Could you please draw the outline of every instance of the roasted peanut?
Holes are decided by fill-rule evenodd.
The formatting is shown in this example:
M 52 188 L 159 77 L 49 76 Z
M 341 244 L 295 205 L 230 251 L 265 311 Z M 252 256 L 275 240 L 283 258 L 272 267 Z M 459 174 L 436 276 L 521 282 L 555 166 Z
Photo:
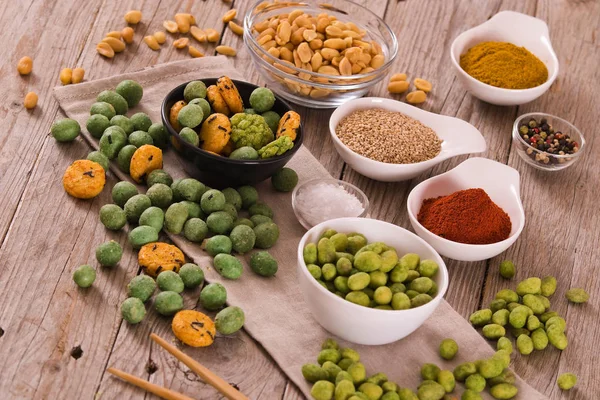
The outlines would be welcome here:
M 280 54 L 280 52 L 278 48 L 272 47 L 274 48 L 270 48 L 268 51 L 269 54 L 276 58 L 279 58 Z
M 389 83 L 388 87 L 388 91 L 391 93 L 396 94 L 403 93 L 407 91 L 410 85 L 408 81 L 393 81 Z
M 18 62 L 17 67 L 17 71 L 22 75 L 28 75 L 31 73 L 33 64 L 33 60 L 29 57 L 27 56 L 23 56 Z
M 86 71 L 82 68 L 74 68 L 72 72 L 72 83 L 75 84 L 82 82 L 84 78 L 85 72 Z
M 210 28 L 209 28 L 205 30 L 207 37 L 208 42 L 213 43 L 215 43 L 219 41 L 220 37 L 220 33 L 214 29 Z
M 124 17 L 125 21 L 129 24 L 134 24 L 132 25 L 138 24 L 141 20 L 142 19 L 142 15 L 141 11 L 137 10 L 131 10 L 126 13 Z
M 303 10 L 299 9 L 296 9 L 289 13 L 288 18 L 289 23 L 292 24 L 297 18 L 303 14 L 304 14 Z
M 188 33 L 190 30 L 191 23 L 190 22 L 190 16 L 189 14 L 177 13 L 174 18 L 176 23 L 178 27 L 178 31 L 181 33 Z
M 390 79 L 390 82 L 401 81 L 406 81 L 407 79 L 407 75 L 404 73 L 395 73 L 397 74 L 393 74 Z
M 159 44 L 164 44 L 166 41 L 166 35 L 165 33 L 161 31 L 158 31 L 154 33 L 154 37 L 158 43 Z
M 415 78 L 414 83 L 415 87 L 419 90 L 421 90 L 427 93 L 431 91 L 432 87 L 432 85 L 429 81 L 419 78 Z
M 317 38 L 309 42 L 309 45 L 312 50 L 317 50 L 322 48 L 323 46 L 323 42 L 322 40 Z
M 184 37 L 183 37 L 174 41 L 173 44 L 174 47 L 180 49 L 185 48 L 189 43 L 189 39 Z
M 325 74 L 339 76 L 340 74 L 338 70 L 334 67 L 330 66 L 322 66 L 316 71 L 323 74 Z
M 28 92 L 30 93 L 27 93 L 24 99 L 24 107 L 27 109 L 32 109 L 36 107 L 38 100 L 38 96 L 37 94 L 33 92 Z
M 215 49 L 217 53 L 228 56 L 235 56 L 236 54 L 236 50 L 229 46 L 228 46 L 220 45 L 222 46 L 217 46 Z
M 235 18 L 237 14 L 237 10 L 236 9 L 232 9 L 230 10 L 224 14 L 222 18 L 223 23 L 227 23 L 231 21 Z
M 113 37 L 117 39 L 121 39 L 122 35 L 123 34 L 119 31 L 112 31 L 106 34 L 107 37 Z
M 427 97 L 425 92 L 421 90 L 417 90 L 417 91 L 410 92 L 406 97 L 406 101 L 411 104 L 419 104 L 425 102 Z
M 374 56 L 373 56 L 371 60 L 370 65 L 372 68 L 377 69 L 384 65 L 385 59 L 386 58 L 382 55 L 378 54 Z
M 335 57 L 339 56 L 340 54 L 338 50 L 329 48 L 324 48 L 321 51 L 322 58 L 329 61 L 331 60 Z
M 240 25 L 233 21 L 229 21 L 228 24 L 228 26 L 233 33 L 239 36 L 242 36 L 244 32 L 244 28 Z
M 281 41 L 283 45 L 290 41 L 291 35 L 292 32 L 290 23 L 287 21 L 282 21 L 277 28 L 277 35 Z
M 206 42 L 207 38 L 206 32 L 196 26 L 192 26 L 190 30 L 192 37 L 196 40 L 201 43 Z
M 344 76 L 348 76 L 352 75 L 352 66 L 348 59 L 344 56 L 340 61 L 338 66 L 340 73 Z
M 128 44 L 130 44 L 133 42 L 134 36 L 134 30 L 130 27 L 125 27 L 121 32 L 122 39 Z
M 280 59 L 285 60 L 289 62 L 293 62 L 293 55 L 291 50 L 286 47 L 283 47 L 279 48 L 279 50 L 280 55 L 279 56 Z
M 72 83 L 72 72 L 73 72 L 71 68 L 66 68 L 62 69 L 59 76 L 60 80 L 63 85 L 67 85 Z
M 171 20 L 165 20 L 162 25 L 168 32 L 173 33 L 177 33 L 178 31 L 178 26 L 176 22 Z
M 312 57 L 312 52 L 309 46 L 306 42 L 302 42 L 298 47 L 297 49 L 298 55 L 302 63 L 309 63 Z
M 118 53 L 124 51 L 126 46 L 124 42 L 119 39 L 117 39 L 113 37 L 106 37 L 101 41 L 106 43 L 113 49 L 115 53 Z
M 312 57 L 311 58 L 311 66 L 313 70 L 313 71 L 317 70 L 321 67 L 323 60 L 322 55 L 319 53 L 314 53 Z
M 96 47 L 96 51 L 101 55 L 108 58 L 113 58 L 115 54 L 114 50 L 108 44 L 104 42 L 99 42 Z
M 343 39 L 339 38 L 336 38 L 332 39 L 328 39 L 324 41 L 323 45 L 325 48 L 329 48 L 339 50 L 343 50 L 347 47 L 346 43 Z
M 317 39 L 317 34 L 315 30 L 313 29 L 305 29 L 303 33 L 303 37 L 306 42 L 310 42 L 316 39 Z
M 188 49 L 188 54 L 194 58 L 196 58 L 203 57 L 204 55 L 202 52 L 193 46 L 189 46 Z
M 143 39 L 144 41 L 150 49 L 156 51 L 160 49 L 160 46 L 158 42 L 154 36 L 150 35 L 143 37 Z
M 262 46 L 267 43 L 273 40 L 273 36 L 269 35 L 264 35 L 257 40 L 258 44 Z

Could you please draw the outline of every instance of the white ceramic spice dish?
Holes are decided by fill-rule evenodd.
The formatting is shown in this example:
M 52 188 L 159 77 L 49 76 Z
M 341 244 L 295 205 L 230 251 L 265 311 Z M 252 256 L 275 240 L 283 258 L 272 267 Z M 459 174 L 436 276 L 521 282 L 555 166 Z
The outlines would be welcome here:
M 480 132 L 472 125 L 467 122 L 457 118 L 432 113 L 399 101 L 383 98 L 362 98 L 349 101 L 336 109 L 331 116 L 329 123 L 330 132 L 335 148 L 345 162 L 362 175 L 375 180 L 389 182 L 402 181 L 411 179 L 445 160 L 459 155 L 482 152 L 486 151 L 486 142 Z M 435 131 L 439 138 L 443 140 L 440 153 L 432 159 L 418 163 L 408 164 L 394 164 L 381 162 L 362 156 L 348 148 L 337 136 L 335 132 L 337 126 L 343 118 L 355 111 L 369 108 L 379 108 L 402 113 L 421 122 Z
M 448 271 L 442 259 L 431 246 L 412 232 L 389 223 L 373 219 L 361 218 L 340 218 L 323 222 L 309 230 L 302 238 L 299 244 L 297 273 L 300 287 L 307 305 L 315 319 L 327 330 L 336 336 L 354 343 L 369 345 L 378 345 L 390 343 L 401 339 L 412 333 L 428 319 L 441 302 L 449 283 Z M 339 232 L 359 232 L 365 235 L 369 242 L 381 241 L 396 249 L 399 256 L 409 253 L 418 253 L 422 259 L 431 259 L 438 264 L 439 270 L 434 279 L 438 287 L 438 293 L 429 303 L 408 310 L 381 310 L 358 305 L 336 296 L 318 283 L 309 272 L 303 260 L 303 249 L 307 243 L 317 243 L 322 233 L 328 229 L 334 229 Z
M 550 41 L 548 26 L 544 21 L 524 14 L 512 11 L 501 11 L 485 22 L 460 34 L 452 43 L 450 53 L 452 64 L 460 81 L 467 90 L 474 96 L 486 102 L 498 105 L 520 105 L 531 101 L 539 97 L 546 92 L 555 80 L 559 71 L 559 63 Z M 524 47 L 541 60 L 546 66 L 548 70 L 548 80 L 541 85 L 527 89 L 506 89 L 492 86 L 479 81 L 466 73 L 460 66 L 460 56 L 465 53 L 473 46 L 486 41 L 508 42 L 520 47 Z
M 453 169 L 443 174 L 438 175 L 422 182 L 411 191 L 407 200 L 408 214 L 414 231 L 442 255 L 459 261 L 479 261 L 491 258 L 503 252 L 514 243 L 522 232 L 525 222 L 525 217 L 519 189 L 520 179 L 518 171 L 506 165 L 489 159 L 476 157 L 468 159 Z M 505 211 L 510 218 L 512 226 L 509 238 L 493 244 L 478 245 L 459 243 L 441 237 L 429 231 L 417 221 L 417 216 L 422 204 L 425 199 L 448 195 L 457 191 L 480 187 L 488 194 L 492 201 Z

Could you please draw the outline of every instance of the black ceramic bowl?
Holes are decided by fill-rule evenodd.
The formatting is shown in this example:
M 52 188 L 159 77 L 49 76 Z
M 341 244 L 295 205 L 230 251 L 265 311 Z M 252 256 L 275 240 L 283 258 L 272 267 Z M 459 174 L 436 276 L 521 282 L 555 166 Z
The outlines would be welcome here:
M 282 155 L 266 159 L 252 160 L 234 160 L 227 157 L 212 154 L 181 139 L 169 122 L 169 112 L 174 103 L 184 99 L 183 94 L 186 82 L 173 89 L 165 98 L 161 107 L 161 117 L 164 125 L 170 134 L 173 147 L 181 159 L 187 174 L 212 187 L 219 188 L 244 185 L 253 185 L 270 177 L 278 170 L 285 166 L 298 150 L 302 144 L 303 138 L 302 126 L 300 126 L 293 148 Z M 242 98 L 245 105 L 249 105 L 249 96 L 258 86 L 243 81 L 233 80 Z M 272 110 L 281 115 L 292 109 L 288 103 L 275 95 L 276 100 Z M 207 86 L 216 84 L 217 78 L 201 79 Z

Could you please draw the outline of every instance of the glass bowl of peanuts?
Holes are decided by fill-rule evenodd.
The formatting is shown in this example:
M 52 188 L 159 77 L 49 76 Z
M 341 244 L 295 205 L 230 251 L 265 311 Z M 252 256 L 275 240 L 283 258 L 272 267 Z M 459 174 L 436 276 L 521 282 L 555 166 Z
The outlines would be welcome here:
M 395 34 L 385 22 L 371 11 L 353 2 L 345 0 L 334 0 L 326 4 L 311 0 L 299 2 L 259 2 L 249 10 L 244 19 L 244 40 L 257 70 L 270 88 L 283 98 L 300 105 L 313 108 L 334 108 L 349 100 L 364 96 L 371 87 L 384 78 L 397 55 L 398 45 Z

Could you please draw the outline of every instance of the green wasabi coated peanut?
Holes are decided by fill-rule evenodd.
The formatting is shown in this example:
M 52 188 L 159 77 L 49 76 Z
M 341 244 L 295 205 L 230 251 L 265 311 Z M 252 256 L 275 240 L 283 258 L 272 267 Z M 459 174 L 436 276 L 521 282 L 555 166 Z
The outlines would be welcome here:
M 477 364 L 477 372 L 485 378 L 487 379 L 495 377 L 501 374 L 504 369 L 504 362 L 497 358 L 493 357 L 488 359 L 480 360 Z
M 456 383 L 455 378 L 452 372 L 448 370 L 441 370 L 438 375 L 437 381 L 444 389 L 446 393 L 450 393 L 454 390 Z
M 129 242 L 134 249 L 139 249 L 146 244 L 158 241 L 158 231 L 150 226 L 141 225 L 129 231 L 128 238 Z
M 127 220 L 131 223 L 138 223 L 140 217 L 143 212 L 152 205 L 150 199 L 147 195 L 143 194 L 136 194 L 128 199 L 124 205 L 124 210 L 127 216 Z
M 545 329 L 548 330 L 552 328 L 554 326 L 555 329 L 563 333 L 566 329 L 566 322 L 562 317 L 558 316 L 553 316 L 546 321 L 545 325 Z
M 370 299 L 367 294 L 362 291 L 352 291 L 347 294 L 346 293 L 345 299 L 353 303 L 367 307 L 368 307 L 370 303 Z
M 317 261 L 317 247 L 315 243 L 309 243 L 304 247 L 303 252 L 303 257 L 305 264 L 315 264 Z
M 419 274 L 416 270 L 408 270 L 407 275 L 407 277 L 404 283 L 407 284 L 411 282 L 415 279 L 421 276 Z
M 401 283 L 405 281 L 407 279 L 408 275 L 408 268 L 404 265 L 398 263 L 391 271 L 389 275 L 389 278 L 391 282 L 397 283 Z
M 250 219 L 256 227 L 261 224 L 265 223 L 269 223 L 273 222 L 272 219 L 266 216 L 257 214 L 250 217 Z
M 153 227 L 158 233 L 162 230 L 164 222 L 164 213 L 161 208 L 155 207 L 150 207 L 143 211 L 139 219 L 139 225 L 143 225 Z
M 516 308 L 520 306 L 521 306 L 521 304 L 516 302 L 512 302 L 506 305 L 508 306 L 506 307 L 509 312 L 511 312 Z
M 119 151 L 117 155 L 117 164 L 120 170 L 128 174 L 130 173 L 130 166 L 133 155 L 137 149 L 137 147 L 131 144 L 129 144 L 122 147 Z
M 400 400 L 400 398 L 397 392 L 393 391 L 387 391 L 386 393 L 384 388 L 384 392 L 385 392 L 382 397 L 381 396 L 381 400 Z
M 341 360 L 341 355 L 338 349 L 328 348 L 322 350 L 321 351 L 318 356 L 317 359 L 318 364 L 322 366 L 325 361 L 330 361 L 334 363 L 335 364 Z
M 562 373 L 557 379 L 557 383 L 558 387 L 562 390 L 569 390 L 575 386 L 577 382 L 577 377 L 575 374 L 571 373 Z
M 189 218 L 185 223 L 183 229 L 183 234 L 186 239 L 192 242 L 196 243 L 200 243 L 205 239 L 208 234 L 208 228 L 206 224 L 202 219 L 198 218 Z
M 493 324 L 495 324 L 503 326 L 507 325 L 509 321 L 509 317 L 510 313 L 509 310 L 505 309 L 501 309 L 493 313 L 492 318 L 491 320 Z
M 134 297 L 139 298 L 143 303 L 149 300 L 153 294 L 155 290 L 157 285 L 154 279 L 149 276 L 145 275 L 137 275 L 128 283 L 127 288 L 127 293 L 129 297 Z
M 385 373 L 379 372 L 367 378 L 366 382 L 368 382 L 381 386 L 383 383 L 388 381 L 388 377 Z
M 124 131 L 120 128 L 116 126 L 111 126 L 105 130 L 102 136 L 99 141 L 99 150 L 107 157 L 111 160 L 117 158 L 119 152 L 127 143 L 127 136 Z
M 110 126 L 117 126 L 124 130 L 127 135 L 130 135 L 135 129 L 133 124 L 129 118 L 124 115 L 115 115 L 114 117 L 110 118 Z
M 446 393 L 444 387 L 438 383 L 434 381 L 427 380 L 422 382 L 417 391 L 417 393 L 419 400 L 441 400 Z
M 147 132 L 138 130 L 132 133 L 128 138 L 128 143 L 137 147 L 140 147 L 144 145 L 153 145 L 153 140 L 152 138 Z
M 526 325 L 526 329 L 528 329 L 530 331 L 534 331 L 542 326 L 542 325 L 537 316 L 533 315 L 528 317 Z
M 228 234 L 233 227 L 234 222 L 234 218 L 228 213 L 224 211 L 218 211 L 214 212 L 207 216 L 206 222 L 210 232 L 214 234 Z
M 94 268 L 87 264 L 79 266 L 74 272 L 72 276 L 73 280 L 79 287 L 83 288 L 87 288 L 92 285 L 96 278 L 96 272 Z
M 347 400 L 353 395 L 356 390 L 354 385 L 351 380 L 345 379 L 337 383 L 335 388 L 334 395 L 335 400 Z
M 499 268 L 499 273 L 503 278 L 507 279 L 511 279 L 515 276 L 516 272 L 516 270 L 515 266 L 513 262 L 509 260 L 505 260 L 500 263 Z
M 340 350 L 339 345 L 335 339 L 329 338 L 328 338 L 322 343 L 321 348 L 321 350 L 331 349 Z
M 452 360 L 456 355 L 458 353 L 459 347 L 455 340 L 449 338 L 445 338 L 447 339 L 442 340 L 439 346 L 439 354 L 443 359 L 448 360 Z
M 487 324 L 491 321 L 492 315 L 492 311 L 489 309 L 484 309 L 476 311 L 470 315 L 469 320 L 472 325 L 477 326 L 481 326 Z
M 440 372 L 440 368 L 436 365 L 431 363 L 426 363 L 422 365 L 420 373 L 423 380 L 429 380 L 436 381 L 438 376 Z
M 346 371 L 351 364 L 355 362 L 355 361 L 352 360 L 347 358 L 342 358 L 338 364 L 338 365 L 343 371 L 347 373 Z M 339 374 L 338 377 L 339 379 Z M 350 379 L 351 381 L 351 376 Z M 348 375 L 349 377 L 349 374 Z
M 333 398 L 335 387 L 333 383 L 326 380 L 321 380 L 316 382 L 313 386 L 311 390 L 311 396 L 316 400 L 332 400 Z
M 496 399 L 502 400 L 506 400 L 511 399 L 516 396 L 518 392 L 518 388 L 514 385 L 506 383 L 501 383 L 490 388 L 489 394 Z
M 139 112 L 134 114 L 130 117 L 130 121 L 134 124 L 134 130 L 147 132 L 150 127 L 152 124 L 150 117 L 146 114 L 142 112 Z
M 188 218 L 189 213 L 188 208 L 185 204 L 179 203 L 175 203 L 169 206 L 165 214 L 165 221 L 164 226 L 167 232 L 175 234 L 179 234 L 182 232 L 184 225 Z
M 501 299 L 496 299 L 491 302 L 489 307 L 492 311 L 494 313 L 502 309 L 506 309 L 507 304 L 505 300 Z
M 411 299 L 411 308 L 415 308 L 424 305 L 428 303 L 432 300 L 431 296 L 427 294 L 418 294 L 418 295 Z
M 342 370 L 337 364 L 330 361 L 325 361 L 322 366 L 323 370 L 324 370 L 328 373 L 328 377 L 326 379 L 334 383 L 338 373 L 342 372 Z
M 407 388 L 399 388 L 398 391 L 399 399 L 402 400 L 419 400 L 417 396 L 411 389 Z
M 243 268 L 241 263 L 236 257 L 226 254 L 221 253 L 216 255 L 213 260 L 214 268 L 218 271 L 220 275 L 228 279 L 235 280 L 239 279 L 243 271 Z
M 535 350 L 542 350 L 546 348 L 549 342 L 549 340 L 545 330 L 544 329 L 540 327 L 532 331 L 530 336 Z
M 411 300 L 406 294 L 402 292 L 398 292 L 398 293 L 393 294 L 391 304 L 393 309 L 395 310 L 399 310 L 410 309 L 411 307 Z
M 410 289 L 405 292 L 406 294 L 411 300 L 418 295 L 419 295 L 419 292 Z
M 568 340 L 563 330 L 561 330 L 559 326 L 551 326 L 546 328 L 546 335 L 547 333 L 549 343 L 553 345 L 556 349 L 563 350 L 568 346 Z
M 93 138 L 99 139 L 102 135 L 105 129 L 111 125 L 109 119 L 105 115 L 99 114 L 92 114 L 86 122 L 86 128 Z
M 502 362 L 503 368 L 507 368 L 510 364 L 511 360 L 511 354 L 509 351 L 505 350 L 499 350 L 491 357 Z
M 120 260 L 123 254 L 123 250 L 119 243 L 113 240 L 100 244 L 95 251 L 96 258 L 100 265 L 108 267 L 112 267 L 116 265 Z
M 201 209 L 199 204 L 191 201 L 185 200 L 179 202 L 187 206 L 188 210 L 188 218 L 199 218 L 203 220 L 207 219 L 206 218 L 206 215 Z
M 192 178 L 186 178 L 179 181 L 175 181 L 171 186 L 173 193 L 173 197 L 175 201 L 188 200 L 196 203 L 200 203 L 203 195 L 207 192 L 207 188 L 204 184 L 197 180 Z
M 492 387 L 501 383 L 515 384 L 516 378 L 515 373 L 508 369 L 506 369 L 498 376 L 487 380 L 487 384 L 491 387 Z
M 500 299 L 504 300 L 507 304 L 510 303 L 519 301 L 519 295 L 514 291 L 510 289 L 503 289 L 496 293 L 495 299 Z
M 545 312 L 546 308 L 542 301 L 535 295 L 530 294 L 526 294 L 525 296 L 524 294 L 522 301 L 524 305 L 528 307 L 532 310 L 534 314 L 541 314 Z
M 523 355 L 529 355 L 534 349 L 533 341 L 532 340 L 529 336 L 525 335 L 520 335 L 517 339 L 516 344 L 518 351 Z
M 183 299 L 180 294 L 172 291 L 163 291 L 158 294 L 155 298 L 154 303 L 154 307 L 157 312 L 161 315 L 166 316 L 171 316 L 175 314 L 183 308 Z
M 126 213 L 122 208 L 115 204 L 106 204 L 101 207 L 99 214 L 100 222 L 108 229 L 113 230 L 119 230 L 124 227 L 127 222 Z
M 383 382 L 383 383 L 381 386 L 384 392 L 397 392 L 399 388 L 397 384 L 395 382 L 389 381 L 385 381 L 387 382 Z
M 403 294 L 406 290 L 406 286 L 402 283 L 394 283 L 388 286 L 391 288 L 393 294 L 400 292 L 403 292 Z
M 369 272 L 377 270 L 381 268 L 382 264 L 382 258 L 376 253 L 372 251 L 367 250 L 358 253 L 355 257 L 354 262 L 354 267 L 360 271 L 365 272 Z
M 109 169 L 110 164 L 110 160 L 102 153 L 99 151 L 91 151 L 86 158 L 88 160 L 93 161 L 101 165 L 103 169 L 104 169 L 106 173 Z
M 144 319 L 146 312 L 143 302 L 139 299 L 134 297 L 130 297 L 125 300 L 121 305 L 121 314 L 124 320 L 132 324 L 136 324 L 140 322 Z
M 342 367 L 342 363 L 344 360 L 348 361 L 349 359 L 342 359 L 338 364 L 342 370 L 336 377 L 335 383 L 336 385 L 343 380 L 347 380 L 351 382 L 352 382 L 352 378 L 351 376 L 346 370 L 349 365 L 349 364 L 344 368 Z
M 416 291 L 420 293 L 426 293 L 431 289 L 433 282 L 430 278 L 424 277 L 419 277 L 414 280 L 410 283 L 409 288 Z
M 555 293 L 557 286 L 557 281 L 555 277 L 551 276 L 545 276 L 541 281 L 541 295 L 547 297 L 551 296 Z
M 117 114 L 113 105 L 107 102 L 103 101 L 94 102 L 90 108 L 90 116 L 97 115 L 102 115 L 106 117 L 106 118 L 110 120 Z
M 534 295 L 543 305 L 545 310 L 548 310 L 551 306 L 550 300 L 546 297 L 542 295 Z
M 183 281 L 179 275 L 175 271 L 167 270 L 162 272 L 157 276 L 156 281 L 158 286 L 161 291 L 172 291 L 177 293 L 181 293 L 184 289 L 184 285 Z
M 482 332 L 483 336 L 489 339 L 493 340 L 498 339 L 501 337 L 505 336 L 506 332 L 504 327 L 502 325 L 496 324 L 487 324 L 482 328 Z
M 510 312 L 509 317 L 509 322 L 512 327 L 517 328 L 522 328 L 525 326 L 530 310 L 528 307 L 522 306 L 518 306 Z
M 483 400 L 482 396 L 477 392 L 470 389 L 466 389 L 461 396 L 461 400 Z
M 392 299 L 393 295 L 391 289 L 390 289 L 386 286 L 380 286 L 375 290 L 374 294 L 374 298 L 373 298 L 377 304 L 382 305 L 386 305 L 390 303 Z
M 334 263 L 335 261 L 335 248 L 333 243 L 327 238 L 323 238 L 318 241 L 317 247 L 317 257 L 319 264 Z
M 358 362 L 355 362 L 348 367 L 347 372 L 351 375 L 353 383 L 357 385 L 365 381 L 366 377 L 366 371 L 365 367 L 362 363 Z
M 184 284 L 185 288 L 194 289 L 202 285 L 204 281 L 204 273 L 201 268 L 197 265 L 192 263 L 186 263 L 179 269 L 179 274 Z
M 352 262 L 347 258 L 341 258 L 337 260 L 336 265 L 337 274 L 341 276 L 347 277 L 350 276 L 353 267 L 352 266 Z
M 512 343 L 509 338 L 504 337 L 500 337 L 497 343 L 497 350 L 505 350 L 509 353 L 512 353 L 513 349 Z
M 584 289 L 580 288 L 571 288 L 566 292 L 565 296 L 569 302 L 573 303 L 578 304 L 584 303 L 588 301 L 590 296 L 589 295 Z
M 328 380 L 328 373 L 321 366 L 314 364 L 306 364 L 302 366 L 301 371 L 304 378 L 308 381 L 312 383 L 322 380 Z
M 396 251 L 392 249 L 382 252 L 380 256 L 382 261 L 380 268 L 379 269 L 379 270 L 386 273 L 390 271 L 394 268 L 398 261 L 399 260 Z
M 350 276 L 348 279 L 348 286 L 350 290 L 355 291 L 359 291 L 364 289 L 368 286 L 370 282 L 370 277 L 368 273 L 363 272 L 359 272 Z
M 341 252 L 345 251 L 346 248 L 348 243 L 348 238 L 346 234 L 342 233 L 336 233 L 329 238 L 333 244 L 337 252 Z
M 353 349 L 349 348 L 344 348 L 340 350 L 341 356 L 343 358 L 350 359 L 354 361 L 352 362 L 359 362 L 360 360 L 360 356 L 358 352 Z
M 541 291 L 541 279 L 536 277 L 530 277 L 518 283 L 516 290 L 517 294 L 521 296 L 528 294 L 539 294 Z
M 348 241 L 346 251 L 353 255 L 359 250 L 367 244 L 367 241 L 365 237 L 361 235 L 352 236 L 348 235 Z
M 435 261 L 431 260 L 422 260 L 417 268 L 417 270 L 422 277 L 428 277 L 430 278 L 436 275 L 439 269 L 438 265 Z
M 409 270 L 416 270 L 419 265 L 420 261 L 420 257 L 418 254 L 412 253 L 407 253 L 402 257 L 400 258 L 399 263 L 404 266 Z
M 51 133 L 55 140 L 59 142 L 70 142 L 74 140 L 79 134 L 81 129 L 79 124 L 75 119 L 64 118 L 66 119 L 61 119 L 54 122 L 51 127 Z
M 133 107 L 137 105 L 140 101 L 143 96 L 143 89 L 141 85 L 137 82 L 133 80 L 124 80 L 119 83 L 115 88 L 115 92 L 125 99 L 128 107 Z
M 241 196 L 238 191 L 233 188 L 229 187 L 222 190 L 222 192 L 225 197 L 226 203 L 234 205 L 237 211 L 241 210 L 242 206 L 242 200 Z
M 334 285 L 336 289 L 344 295 L 350 292 L 350 290 L 347 283 L 348 282 L 348 278 L 344 276 L 339 276 L 334 279 Z
M 207 93 L 207 89 L 205 83 L 201 81 L 190 81 L 184 89 L 184 98 L 187 103 L 195 99 L 200 98 L 205 98 Z
M 232 250 L 232 244 L 230 238 L 226 236 L 222 235 L 215 235 L 208 239 L 205 243 L 205 250 L 213 257 L 221 253 L 230 254 Z
M 345 252 L 340 252 L 336 251 L 336 262 L 343 258 L 344 258 L 348 259 L 352 264 L 354 260 L 354 256 L 352 254 Z
M 486 385 L 486 379 L 481 375 L 477 373 L 476 374 L 470 375 L 465 381 L 465 387 L 476 392 L 481 392 L 485 389 Z
M 309 272 L 316 280 L 320 280 L 322 275 L 322 272 L 321 267 L 315 264 L 310 264 L 306 266 Z
M 278 263 L 276 259 L 270 254 L 266 251 L 260 251 L 253 253 L 250 259 L 250 266 L 253 271 L 257 274 L 264 277 L 270 277 L 276 274 L 278 270 Z
M 138 194 L 138 191 L 135 185 L 130 182 L 126 181 L 121 181 L 115 184 L 111 192 L 113 202 L 119 206 L 124 207 L 127 201 L 132 197 Z
M 386 285 L 388 279 L 388 275 L 385 273 L 379 270 L 375 271 L 373 271 L 369 273 L 370 279 L 369 287 L 374 290 L 382 286 Z
M 206 309 L 211 311 L 215 311 L 219 309 L 224 306 L 227 300 L 227 292 L 224 286 L 219 283 L 210 283 L 203 288 L 200 294 L 199 300 L 201 305 Z
M 360 385 L 358 389 L 361 393 L 365 394 L 368 399 L 371 400 L 378 400 L 382 397 L 383 392 L 382 388 L 376 384 L 369 382 L 365 382 Z
M 336 278 L 337 272 L 335 265 L 331 263 L 327 263 L 322 266 L 322 279 L 326 281 L 331 281 Z
M 161 208 L 166 208 L 170 206 L 172 202 L 173 196 L 172 189 L 168 185 L 161 183 L 156 183 L 147 190 L 146 195 L 150 198 L 152 205 Z

